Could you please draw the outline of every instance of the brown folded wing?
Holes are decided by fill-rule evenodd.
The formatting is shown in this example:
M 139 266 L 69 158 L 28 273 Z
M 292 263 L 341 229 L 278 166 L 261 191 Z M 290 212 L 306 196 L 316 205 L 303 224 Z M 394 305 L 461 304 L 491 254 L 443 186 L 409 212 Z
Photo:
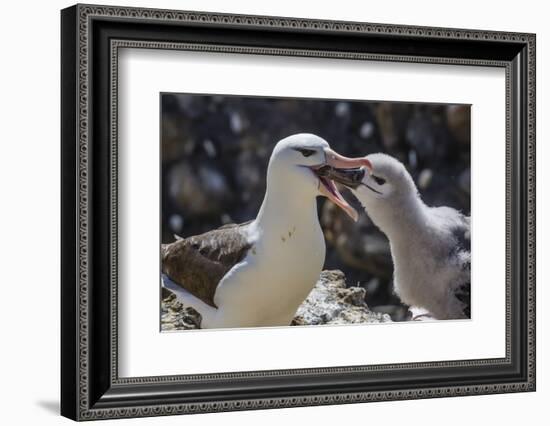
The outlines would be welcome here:
M 239 225 L 227 225 L 215 230 L 202 234 L 178 240 L 162 246 L 162 271 L 173 281 L 209 305 L 217 308 L 213 300 L 218 284 L 231 268 L 242 260 L 246 255 L 251 246 L 246 237 L 246 229 L 250 222 Z

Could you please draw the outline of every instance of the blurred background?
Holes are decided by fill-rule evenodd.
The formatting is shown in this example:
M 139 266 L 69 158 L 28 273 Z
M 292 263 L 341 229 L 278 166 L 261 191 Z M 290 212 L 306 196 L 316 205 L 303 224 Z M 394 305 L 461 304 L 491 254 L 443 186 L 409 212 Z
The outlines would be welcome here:
M 161 94 L 162 225 L 162 243 L 173 242 L 173 233 L 185 237 L 214 229 L 224 224 L 245 222 L 255 217 L 263 199 L 267 166 L 273 147 L 280 139 L 295 133 L 313 133 L 325 139 L 335 151 L 347 156 L 362 156 L 376 152 L 386 152 L 404 163 L 414 179 L 424 201 L 429 205 L 455 207 L 465 214 L 470 215 L 470 105 L 381 102 L 179 94 Z M 371 309 L 390 314 L 394 321 L 408 320 L 407 309 L 392 292 L 392 264 L 388 241 L 364 213 L 356 225 L 343 211 L 319 196 L 318 202 L 320 222 L 327 242 L 327 254 L 324 269 L 340 269 L 345 273 L 348 284 L 366 288 L 366 301 Z M 345 189 L 342 194 L 353 205 L 358 206 L 353 196 Z

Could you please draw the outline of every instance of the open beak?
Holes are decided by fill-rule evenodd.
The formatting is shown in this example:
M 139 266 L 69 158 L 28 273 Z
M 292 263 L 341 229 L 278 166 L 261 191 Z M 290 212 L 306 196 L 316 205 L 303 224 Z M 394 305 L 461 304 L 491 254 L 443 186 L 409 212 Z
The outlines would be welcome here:
M 366 169 L 365 167 L 346 169 L 341 169 L 333 168 L 329 166 L 324 166 L 318 173 L 332 180 L 345 186 L 350 188 L 355 189 L 361 184 L 366 173 Z
M 312 168 L 319 179 L 320 183 L 319 189 L 320 193 L 328 198 L 347 213 L 354 221 L 358 221 L 358 212 L 344 199 L 334 183 L 333 178 L 346 185 L 345 181 L 351 183 L 360 182 L 364 175 L 365 171 L 362 167 L 372 170 L 372 165 L 368 159 L 364 158 L 351 158 L 345 157 L 327 148 L 325 152 L 326 163 Z

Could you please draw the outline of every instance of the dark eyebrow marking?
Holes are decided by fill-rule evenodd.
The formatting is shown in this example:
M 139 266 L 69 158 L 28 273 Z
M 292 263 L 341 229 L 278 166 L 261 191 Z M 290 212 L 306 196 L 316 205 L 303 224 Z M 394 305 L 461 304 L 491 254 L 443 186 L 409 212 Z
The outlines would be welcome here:
M 316 150 L 314 150 L 303 148 L 292 148 L 295 150 L 301 153 L 304 157 L 308 157 L 314 154 L 315 154 Z

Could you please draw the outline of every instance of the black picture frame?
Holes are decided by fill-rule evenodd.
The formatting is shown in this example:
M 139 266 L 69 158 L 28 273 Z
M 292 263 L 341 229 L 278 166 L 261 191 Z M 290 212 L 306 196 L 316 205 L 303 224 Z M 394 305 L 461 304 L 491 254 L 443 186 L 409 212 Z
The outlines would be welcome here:
M 535 35 L 531 34 L 255 16 L 84 5 L 76 5 L 61 11 L 62 90 L 61 147 L 62 235 L 61 330 L 61 414 L 75 420 L 131 417 L 391 400 L 528 391 L 535 391 Z M 121 47 L 194 50 L 368 60 L 503 67 L 506 71 L 506 230 L 506 354 L 505 358 L 368 366 L 358 366 L 178 376 L 119 378 L 117 366 L 117 153 L 116 140 L 117 50 Z

